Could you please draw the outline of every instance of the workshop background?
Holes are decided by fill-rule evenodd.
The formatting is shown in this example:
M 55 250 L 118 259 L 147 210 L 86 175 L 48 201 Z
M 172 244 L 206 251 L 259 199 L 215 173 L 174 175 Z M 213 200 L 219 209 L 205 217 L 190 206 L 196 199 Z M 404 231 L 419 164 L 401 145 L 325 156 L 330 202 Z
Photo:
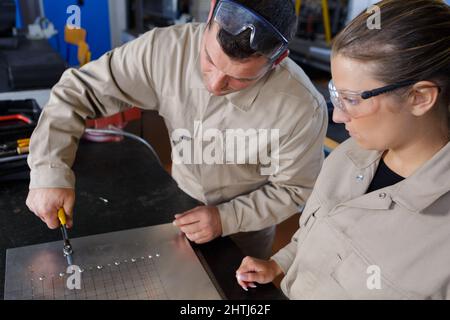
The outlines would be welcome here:
M 210 4 L 208 0 L 0 0 L 0 112 L 6 112 L 12 100 L 21 100 L 24 107 L 29 108 L 30 118 L 35 120 L 48 99 L 51 87 L 58 81 L 64 70 L 70 67 L 78 67 L 98 58 L 106 52 L 135 38 L 152 28 L 197 21 L 206 21 Z M 296 12 L 299 18 L 297 34 L 290 46 L 290 57 L 304 69 L 324 96 L 328 99 L 327 84 L 330 79 L 330 45 L 333 38 L 351 19 L 377 1 L 369 0 L 295 0 Z M 141 136 L 155 148 L 166 170 L 170 173 L 171 165 L 170 146 L 167 130 L 161 117 L 155 112 L 143 112 L 133 109 L 129 114 L 89 122 L 89 126 L 99 128 L 117 127 Z M 273 250 L 276 251 L 287 243 L 298 226 L 298 214 L 278 226 L 276 241 Z M 330 116 L 330 125 L 324 147 L 326 153 L 348 138 L 343 126 L 331 123 Z M 80 9 L 81 30 L 70 30 L 65 28 L 68 19 L 75 11 L 68 10 L 74 4 Z M 0 180 L 13 179 L 20 175 L 17 169 L 28 170 L 25 162 L 11 173 L 0 172 Z M 30 121 L 21 129 L 29 135 L 34 127 Z M 12 132 L 7 132 L 0 125 L 0 138 L 5 138 Z

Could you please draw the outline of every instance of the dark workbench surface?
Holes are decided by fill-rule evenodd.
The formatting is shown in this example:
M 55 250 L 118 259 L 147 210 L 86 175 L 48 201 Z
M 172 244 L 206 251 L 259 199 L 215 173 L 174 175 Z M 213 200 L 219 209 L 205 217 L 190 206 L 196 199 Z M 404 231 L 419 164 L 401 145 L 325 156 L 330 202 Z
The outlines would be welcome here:
M 183 212 L 196 206 L 197 202 L 179 189 L 174 181 L 159 165 L 149 150 L 143 144 L 127 139 L 119 143 L 97 144 L 81 142 L 74 170 L 77 176 L 76 195 L 77 199 L 74 213 L 74 228 L 70 232 L 71 238 L 173 222 L 174 214 Z M 0 297 L 3 299 L 6 249 L 53 241 L 61 240 L 60 230 L 48 230 L 45 225 L 27 209 L 25 202 L 28 190 L 28 180 L 12 181 L 0 184 Z M 221 238 L 205 245 L 193 246 L 196 252 L 222 296 L 228 299 L 284 299 L 282 293 L 272 285 L 264 285 L 245 293 L 235 282 L 235 272 L 244 256 L 229 238 Z M 107 199 L 107 203 L 100 198 Z

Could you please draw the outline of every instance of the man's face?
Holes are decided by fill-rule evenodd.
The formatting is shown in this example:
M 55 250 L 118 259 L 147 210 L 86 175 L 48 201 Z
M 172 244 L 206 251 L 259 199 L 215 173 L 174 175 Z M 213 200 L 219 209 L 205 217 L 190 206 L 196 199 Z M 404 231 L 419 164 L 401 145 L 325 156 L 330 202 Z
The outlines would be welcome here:
M 206 28 L 203 38 L 200 55 L 201 69 L 204 84 L 209 92 L 216 96 L 220 96 L 242 90 L 254 84 L 266 74 L 272 66 L 268 64 L 268 59 L 262 56 L 253 57 L 243 60 L 233 60 L 224 53 L 217 39 L 217 34 L 219 30 L 219 26 L 215 23 L 210 28 Z

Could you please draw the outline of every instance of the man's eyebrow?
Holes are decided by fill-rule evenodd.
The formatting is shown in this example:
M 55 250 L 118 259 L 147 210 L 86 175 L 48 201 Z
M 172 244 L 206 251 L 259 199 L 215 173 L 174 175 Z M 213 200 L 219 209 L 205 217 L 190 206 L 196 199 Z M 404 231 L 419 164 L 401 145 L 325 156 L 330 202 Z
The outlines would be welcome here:
M 250 78 L 237 78 L 231 77 L 234 79 L 240 81 L 245 81 L 243 82 L 248 81 L 248 82 L 253 81 L 259 79 L 260 76 L 256 76 L 258 77 Z
M 205 45 L 205 50 L 206 56 L 209 61 L 209 62 L 215 66 L 215 65 L 210 56 L 207 50 L 206 46 Z
M 231 78 L 235 80 L 242 81 L 248 81 L 248 82 L 256 80 L 260 77 L 259 76 L 252 78 L 234 78 L 236 77 L 228 76 Z M 207 49 L 205 45 L 205 48 L 204 48 L 206 56 L 209 62 L 215 66 L 216 66 L 209 54 Z

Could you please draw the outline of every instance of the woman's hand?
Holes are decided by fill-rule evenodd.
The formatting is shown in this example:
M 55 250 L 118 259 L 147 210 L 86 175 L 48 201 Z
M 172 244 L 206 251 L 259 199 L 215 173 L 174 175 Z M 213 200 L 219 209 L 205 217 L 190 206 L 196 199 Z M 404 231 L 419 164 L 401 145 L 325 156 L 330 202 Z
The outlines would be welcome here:
M 273 260 L 262 260 L 250 257 L 243 258 L 240 268 L 236 271 L 236 277 L 239 284 L 244 290 L 248 291 L 248 287 L 252 288 L 256 287 L 255 283 L 265 284 L 271 282 L 279 275 L 283 273 L 279 265 Z

